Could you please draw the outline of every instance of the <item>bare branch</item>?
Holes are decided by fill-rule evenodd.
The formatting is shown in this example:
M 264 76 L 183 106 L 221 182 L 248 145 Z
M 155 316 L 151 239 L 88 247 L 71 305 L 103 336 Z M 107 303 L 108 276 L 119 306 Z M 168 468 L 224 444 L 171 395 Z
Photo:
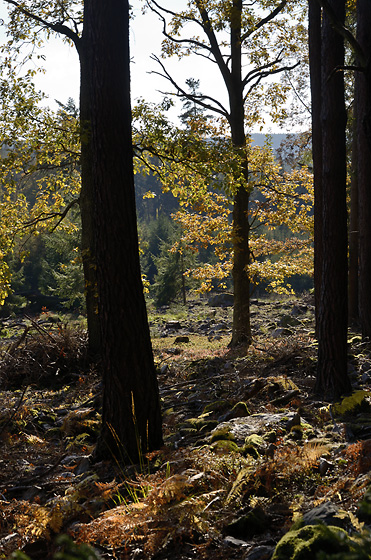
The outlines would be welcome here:
M 43 212 L 33 219 L 27 222 L 24 222 L 21 229 L 25 229 L 36 225 L 41 222 L 47 221 L 57 217 L 59 218 L 54 226 L 52 227 L 51 232 L 55 231 L 55 230 L 65 217 L 71 208 L 75 205 L 79 203 L 79 198 L 72 200 L 66 207 L 62 212 L 55 212 L 45 213 Z
M 282 0 L 275 10 L 274 10 L 267 16 L 258 22 L 254 27 L 249 30 L 243 35 L 242 35 L 241 39 L 242 43 L 244 41 L 257 30 L 262 27 L 268 23 L 278 15 L 283 9 L 286 5 L 288 0 Z
M 157 62 L 162 67 L 163 73 L 153 71 L 149 73 L 158 75 L 168 80 L 176 89 L 178 93 L 166 92 L 161 92 L 167 95 L 171 95 L 188 99 L 195 102 L 206 109 L 220 114 L 229 120 L 229 113 L 221 103 L 217 100 L 211 97 L 203 95 L 197 96 L 193 96 L 185 91 L 171 76 L 167 71 L 160 59 L 157 56 L 153 55 L 150 57 Z M 208 100 L 215 104 L 215 106 L 210 104 L 203 101 L 203 99 Z
M 298 62 L 292 66 L 286 66 L 273 70 L 262 72 L 255 76 L 256 80 L 255 83 L 252 84 L 249 89 L 246 93 L 244 97 L 245 102 L 247 98 L 251 91 L 259 84 L 261 80 L 271 75 L 274 75 L 281 72 L 291 70 L 297 67 L 300 63 L 300 61 Z

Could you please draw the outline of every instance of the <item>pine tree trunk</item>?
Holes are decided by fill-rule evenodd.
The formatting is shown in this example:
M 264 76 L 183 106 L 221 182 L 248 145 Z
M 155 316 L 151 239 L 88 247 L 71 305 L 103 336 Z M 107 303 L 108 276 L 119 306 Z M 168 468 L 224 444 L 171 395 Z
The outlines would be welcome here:
M 322 137 L 321 114 L 321 7 L 316 0 L 309 0 L 308 23 L 309 60 L 310 68 L 311 98 L 312 126 L 312 149 L 314 184 L 314 284 L 316 327 L 316 333 L 318 337 L 318 318 L 322 276 L 322 164 Z
M 323 254 L 322 277 L 318 319 L 319 319 L 318 332 L 319 337 L 316 391 L 327 398 L 336 398 L 352 389 L 347 373 L 347 217 L 346 194 L 346 145 L 345 140 L 346 114 L 344 98 L 344 85 L 343 72 L 337 70 L 344 65 L 344 43 L 342 37 L 333 28 L 327 15 L 324 10 L 322 28 L 322 111 L 321 115 L 323 151 L 322 157 L 323 167 L 322 179 L 323 197 L 323 221 L 322 244 Z M 329 0 L 330 4 L 340 22 L 345 22 L 345 1 Z
M 358 136 L 357 95 L 357 78 L 356 76 L 355 93 L 355 98 L 353 106 L 353 119 L 352 158 L 351 182 L 350 205 L 349 228 L 349 262 L 348 285 L 348 309 L 349 323 L 354 325 L 358 323 L 359 319 L 359 217 L 358 182 Z
M 363 337 L 371 340 L 371 63 L 370 59 L 371 45 L 371 4 L 369 0 L 357 0 L 357 39 L 368 60 L 367 67 L 356 75 L 357 92 L 356 101 L 358 120 L 357 134 L 358 138 L 358 172 L 359 206 L 359 307 L 361 328 Z
M 83 36 L 79 50 L 80 66 L 80 127 L 81 149 L 81 175 L 80 212 L 82 224 L 81 236 L 81 246 L 84 277 L 88 336 L 89 342 L 89 355 L 96 360 L 102 354 L 100 331 L 100 324 L 98 310 L 97 278 L 96 273 L 94 208 L 94 187 L 92 179 L 92 165 L 90 139 L 90 77 L 91 51 L 90 46 Z
M 103 457 L 108 451 L 118 459 L 137 462 L 145 452 L 159 447 L 162 443 L 162 435 L 159 397 L 140 271 L 133 172 L 131 126 L 129 54 L 129 8 L 127 0 L 85 0 L 84 36 L 91 47 L 91 86 L 90 91 L 92 176 L 96 204 L 94 210 L 96 233 L 96 254 L 100 320 L 101 326 L 103 381 L 104 389 L 102 423 L 102 431 L 96 450 L 97 457 Z

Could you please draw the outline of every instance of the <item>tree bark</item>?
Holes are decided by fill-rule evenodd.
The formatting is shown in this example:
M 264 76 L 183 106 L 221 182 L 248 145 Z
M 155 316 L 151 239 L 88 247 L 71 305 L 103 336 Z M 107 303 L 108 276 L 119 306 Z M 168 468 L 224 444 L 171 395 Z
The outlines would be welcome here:
M 324 10 L 322 28 L 322 110 L 321 114 L 323 151 L 322 158 L 323 166 L 322 170 L 323 205 L 322 209 L 323 223 L 322 242 L 323 258 L 321 291 L 319 304 L 318 351 L 317 377 L 315 390 L 330 399 L 337 398 L 351 390 L 351 386 L 347 373 L 347 216 L 346 193 L 346 145 L 345 138 L 346 116 L 343 72 L 338 70 L 344 65 L 344 40 L 333 28 L 327 15 Z M 339 22 L 345 21 L 345 1 L 329 0 Z
M 349 232 L 349 261 L 348 284 L 348 313 L 349 323 L 355 326 L 359 321 L 359 213 L 358 180 L 358 117 L 357 100 L 357 75 L 355 81 L 355 97 L 353 105 L 352 142 L 352 153 L 351 162 L 352 162 L 351 173 Z
M 229 95 L 230 105 L 230 121 L 231 137 L 233 145 L 239 154 L 240 168 L 236 175 L 236 185 L 237 191 L 234 197 L 233 216 L 233 268 L 234 304 L 231 347 L 243 344 L 248 346 L 252 339 L 250 319 L 250 282 L 248 274 L 248 267 L 250 259 L 249 239 L 250 235 L 249 212 L 249 200 L 250 196 L 248 184 L 249 174 L 246 150 L 245 119 L 242 73 L 241 33 L 242 25 L 242 0 L 234 0 L 231 16 L 231 80 L 226 83 Z
M 140 270 L 136 217 L 132 153 L 129 54 L 129 8 L 127 0 L 85 0 L 84 39 L 89 43 L 91 50 L 90 124 L 92 171 L 95 206 L 94 210 L 99 311 L 101 330 L 104 393 L 103 400 L 102 431 L 96 450 L 96 457 L 102 457 L 108 451 L 119 460 L 138 462 L 144 453 L 159 447 L 162 443 L 161 419 L 158 388 L 154 365 Z
M 363 338 L 371 339 L 371 207 L 371 62 L 370 58 L 371 46 L 371 4 L 369 0 L 357 0 L 357 40 L 363 51 L 367 56 L 367 65 L 362 72 L 358 72 L 356 76 L 356 102 L 358 118 L 357 134 L 358 140 L 358 175 L 359 209 L 359 307 L 361 327 Z
M 321 7 L 316 0 L 309 0 L 308 7 L 308 32 L 311 98 L 312 130 L 312 151 L 314 183 L 314 285 L 316 328 L 316 333 L 318 338 L 318 327 L 319 321 L 318 316 L 322 277 L 322 262 L 323 258 L 322 251 L 322 137 L 321 114 L 321 98 L 322 94 L 321 77 Z
M 90 128 L 90 95 L 91 79 L 90 75 L 91 65 L 91 46 L 86 39 L 86 33 L 84 32 L 78 49 L 80 64 L 80 131 L 81 153 L 81 173 L 80 212 L 82 225 L 81 232 L 81 247 L 84 277 L 88 336 L 89 342 L 89 355 L 96 360 L 102 355 L 99 315 L 98 308 L 97 271 L 95 251 L 94 192 L 92 173 L 91 139 Z

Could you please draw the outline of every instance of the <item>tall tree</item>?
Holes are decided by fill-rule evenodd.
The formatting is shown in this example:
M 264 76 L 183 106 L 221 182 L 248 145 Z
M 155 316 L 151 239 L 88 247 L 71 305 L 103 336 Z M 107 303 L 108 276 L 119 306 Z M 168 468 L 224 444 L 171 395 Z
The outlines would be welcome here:
M 198 0 L 188 2 L 187 9 L 182 12 L 175 12 L 162 6 L 154 0 L 147 0 L 147 4 L 159 15 L 163 22 L 165 35 L 163 51 L 168 55 L 193 52 L 214 62 L 223 80 L 228 95 L 229 109 L 225 108 L 219 99 L 209 95 L 194 95 L 185 91 L 167 72 L 161 61 L 162 73 L 176 89 L 179 96 L 197 103 L 208 110 L 224 117 L 228 123 L 237 162 L 233 184 L 233 228 L 232 232 L 233 250 L 234 309 L 231 346 L 251 343 L 250 306 L 250 282 L 248 271 L 251 255 L 249 243 L 250 236 L 249 209 L 250 196 L 246 125 L 251 125 L 258 113 L 257 107 L 262 79 L 292 67 L 290 59 L 297 49 L 297 42 L 291 41 L 294 27 L 288 25 L 290 4 L 287 0 L 279 2 L 259 2 L 260 11 L 254 3 L 247 4 L 239 0 L 208 3 Z M 195 25 L 202 33 L 201 37 L 197 34 L 188 38 L 183 38 L 180 32 L 185 24 Z M 284 96 L 278 87 L 273 87 L 267 95 L 277 107 Z M 166 20 L 167 16 L 171 19 L 169 28 Z M 273 40 L 268 49 L 268 37 Z M 243 71 L 246 63 L 248 70 Z
M 64 24 L 67 12 L 64 5 L 61 16 L 62 23 L 55 24 L 47 21 L 42 6 L 32 4 L 31 8 L 40 9 L 39 13 L 26 9 L 24 3 L 6 0 L 15 7 L 14 18 L 20 15 L 46 29 L 63 34 L 73 41 L 80 55 L 81 69 L 81 96 L 82 192 L 83 208 L 80 203 L 83 226 L 85 217 L 88 222 L 89 248 L 94 259 L 92 269 L 97 272 L 93 287 L 98 295 L 100 334 L 103 347 L 103 420 L 102 431 L 97 448 L 97 457 L 109 450 L 118 457 L 137 461 L 141 454 L 162 444 L 162 436 L 159 397 L 140 273 L 132 158 L 129 55 L 129 6 L 127 0 L 105 0 L 104 5 L 98 0 L 84 0 L 84 29 L 81 35 Z M 53 10 L 47 13 L 52 18 Z
M 357 62 L 360 69 L 356 74 L 356 92 L 355 103 L 357 114 L 358 163 L 357 170 L 359 203 L 359 310 L 362 333 L 363 337 L 371 339 L 371 292 L 370 288 L 371 276 L 371 54 L 371 3 L 367 0 L 357 0 L 357 40 L 364 57 L 359 57 Z
M 322 135 L 322 218 L 323 222 L 322 239 L 322 273 L 318 320 L 318 355 L 316 391 L 332 399 L 351 390 L 351 385 L 347 373 L 347 217 L 346 194 L 346 144 L 345 140 L 346 114 L 344 95 L 344 81 L 342 69 L 344 65 L 344 39 L 333 27 L 329 14 L 324 10 L 322 16 L 322 100 L 321 113 Z M 337 21 L 344 26 L 345 16 L 345 0 L 329 0 L 327 3 Z
M 322 141 L 321 108 L 322 87 L 321 72 L 321 8 L 317 0 L 309 0 L 308 13 L 308 37 L 311 92 L 312 132 L 312 151 L 314 183 L 314 277 L 316 324 L 316 330 L 318 330 L 318 318 L 322 273 Z

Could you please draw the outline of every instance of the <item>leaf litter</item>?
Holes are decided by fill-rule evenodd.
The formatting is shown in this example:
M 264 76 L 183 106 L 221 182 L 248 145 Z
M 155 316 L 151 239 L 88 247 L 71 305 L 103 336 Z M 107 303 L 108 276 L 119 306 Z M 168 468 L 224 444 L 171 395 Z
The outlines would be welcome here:
M 22 323 L 19 337 L 2 343 L 0 373 L 0 558 L 8 558 L 13 551 L 21 549 L 32 558 L 52 558 L 56 549 L 55 536 L 67 533 L 76 543 L 88 543 L 105 559 L 221 559 L 246 558 L 261 546 L 270 551 L 294 521 L 321 504 L 332 502 L 355 524 L 355 512 L 370 483 L 371 419 L 366 371 L 370 360 L 370 348 L 354 335 L 351 350 L 352 379 L 355 390 L 364 390 L 363 400 L 357 397 L 355 406 L 334 417 L 336 409 L 313 394 L 316 348 L 313 336 L 313 316 L 306 300 L 295 303 L 305 309 L 305 318 L 283 337 L 272 336 L 281 318 L 295 304 L 271 302 L 257 308 L 260 313 L 253 345 L 249 350 L 228 350 L 229 326 L 227 310 L 216 310 L 212 320 L 226 329 L 216 340 L 184 320 L 188 342 L 174 343 L 179 332 L 164 333 L 160 314 L 155 325 L 161 335 L 153 335 L 154 354 L 158 367 L 165 447 L 145 457 L 141 466 L 117 464 L 113 461 L 93 462 L 91 456 L 100 427 L 101 387 L 98 365 L 88 364 L 85 332 L 60 323 L 48 324 L 43 316 L 31 318 Z M 198 323 L 210 316 L 210 308 L 198 306 Z M 253 432 L 239 439 L 238 430 L 253 425 Z M 243 516 L 249 516 L 251 529 L 241 528 Z M 250 517 L 258 513 L 256 527 Z

